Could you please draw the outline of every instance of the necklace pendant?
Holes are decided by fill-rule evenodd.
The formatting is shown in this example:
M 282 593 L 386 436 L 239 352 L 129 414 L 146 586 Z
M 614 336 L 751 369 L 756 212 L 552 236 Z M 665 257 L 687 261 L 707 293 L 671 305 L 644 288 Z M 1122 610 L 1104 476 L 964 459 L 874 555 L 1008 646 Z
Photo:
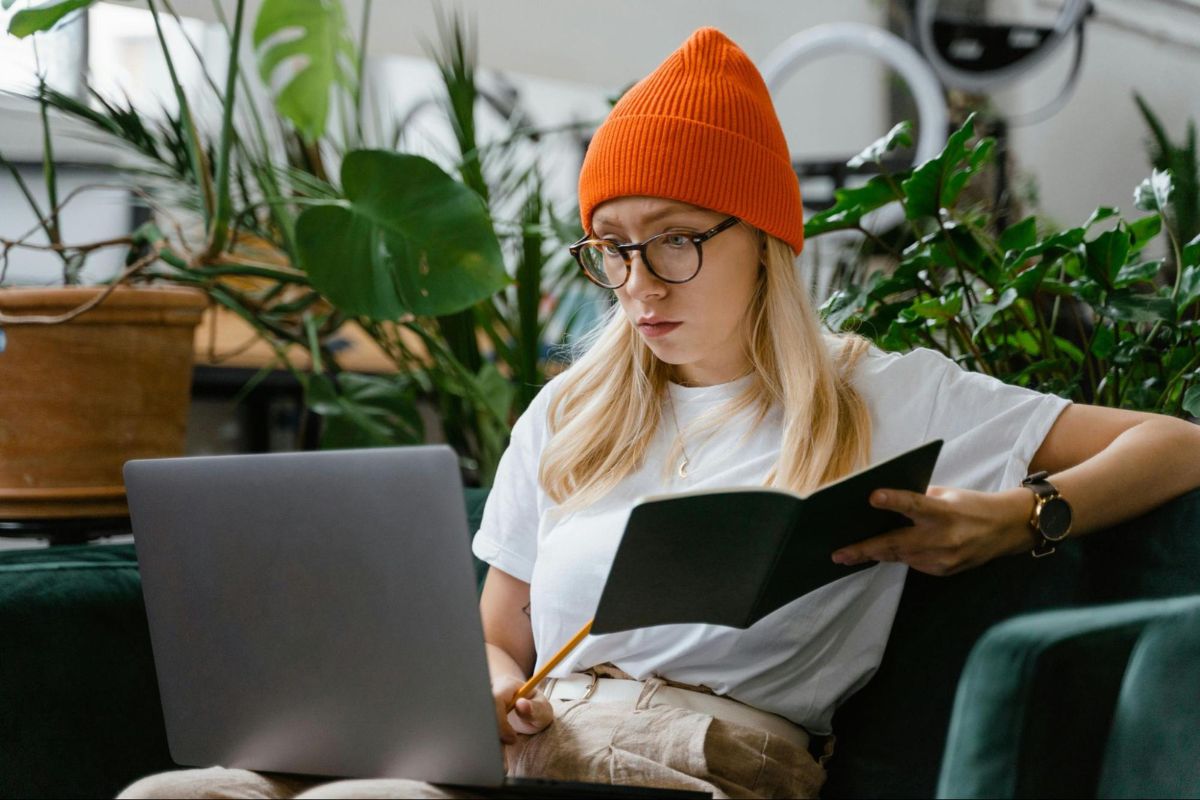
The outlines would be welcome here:
M 684 458 L 680 463 L 678 473 L 680 478 L 688 478 L 688 469 L 689 463 L 687 458 Z

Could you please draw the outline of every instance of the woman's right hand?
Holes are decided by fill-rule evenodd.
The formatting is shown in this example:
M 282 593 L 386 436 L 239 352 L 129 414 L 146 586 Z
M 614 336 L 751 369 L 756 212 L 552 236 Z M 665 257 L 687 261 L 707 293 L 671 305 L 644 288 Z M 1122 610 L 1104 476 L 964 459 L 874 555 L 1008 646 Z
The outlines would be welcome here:
M 512 699 L 522 685 L 522 681 L 514 677 L 504 676 L 493 681 L 492 689 L 500 732 L 501 741 L 506 745 L 514 744 L 517 740 L 517 734 L 533 735 L 540 732 L 550 725 L 554 717 L 553 708 L 548 698 L 539 690 L 535 690 L 530 696 L 520 698 L 511 712 L 507 711 Z

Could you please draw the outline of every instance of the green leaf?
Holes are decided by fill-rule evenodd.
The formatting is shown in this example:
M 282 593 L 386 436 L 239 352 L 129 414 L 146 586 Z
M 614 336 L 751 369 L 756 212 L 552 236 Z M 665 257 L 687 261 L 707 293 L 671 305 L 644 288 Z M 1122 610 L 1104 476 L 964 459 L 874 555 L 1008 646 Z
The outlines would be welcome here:
M 1176 317 L 1176 306 L 1169 298 L 1125 293 L 1113 293 L 1108 299 L 1108 303 L 1097 311 L 1102 315 L 1116 320 L 1136 323 L 1173 322 Z
M 1180 314 L 1200 298 L 1200 265 L 1192 265 L 1185 267 L 1179 279 L 1179 290 L 1176 299 Z
M 73 12 L 90 6 L 95 0 L 51 0 L 33 8 L 23 9 L 14 14 L 9 23 L 8 33 L 19 38 L 24 38 L 32 34 L 50 30 L 65 17 Z M 13 4 L 6 0 L 4 8 L 8 8 Z
M 1055 348 L 1061 352 L 1065 353 L 1072 362 L 1077 364 L 1083 361 L 1084 355 L 1077 345 L 1069 340 L 1057 335 L 1052 338 Z
M 972 335 L 973 340 L 986 329 L 996 314 L 1010 306 L 1018 297 L 1017 289 L 1008 286 L 1001 294 L 996 303 L 977 303 L 972 310 L 972 318 L 975 324 L 975 329 Z
M 306 403 L 311 410 L 321 415 L 324 421 L 321 442 L 322 448 L 347 448 L 391 446 L 421 443 L 424 439 L 424 428 L 417 406 L 417 384 L 408 376 L 387 376 L 340 373 L 335 383 L 328 375 L 316 374 L 307 376 Z
M 259 72 L 267 86 L 277 86 L 281 83 L 279 72 L 290 76 L 275 96 L 275 104 L 280 113 L 291 121 L 306 140 L 313 141 L 323 136 L 331 104 L 331 93 L 336 85 L 350 90 L 355 84 L 356 48 L 347 28 L 342 3 L 328 0 L 265 0 L 258 14 L 253 35 L 253 44 L 257 51 Z
M 941 153 L 918 166 L 910 177 L 901 184 L 907 200 L 906 214 L 909 219 L 917 219 L 923 217 L 938 217 L 943 204 L 943 190 L 947 178 L 964 156 L 966 143 L 974 134 L 974 113 L 967 118 L 962 126 L 949 137 Z
M 961 312 L 963 305 L 963 297 L 961 291 L 956 291 L 951 294 L 928 300 L 914 303 L 908 308 L 911 313 L 924 318 L 945 321 L 951 320 Z
M 971 151 L 966 168 L 953 170 L 947 179 L 941 197 L 942 206 L 949 207 L 954 205 L 963 188 L 968 184 L 971 177 L 977 173 L 984 164 L 990 160 L 996 143 L 994 138 L 988 137 L 979 141 Z
M 507 425 L 513 402 L 516 393 L 513 384 L 501 374 L 493 363 L 486 361 L 475 377 L 476 386 L 481 397 L 488 408 L 495 417 Z
M 1044 279 L 1051 265 L 1050 262 L 1044 261 L 1034 266 L 1026 269 L 1019 273 L 1004 287 L 1005 292 L 1009 287 L 1017 291 L 1019 297 L 1029 297 L 1037 290 Z
M 1163 265 L 1162 259 L 1128 264 L 1121 267 L 1113 282 L 1114 286 L 1119 288 L 1140 283 L 1153 283 L 1154 279 Z
M 1117 215 L 1120 210 L 1110 207 L 1099 207 L 1093 212 L 1083 226 L 1084 229 L 1089 229 L 1094 225 L 1099 222 Z
M 1126 224 L 1133 240 L 1132 249 L 1138 251 L 1160 234 L 1162 227 L 1162 217 L 1158 214 L 1152 214 Z
M 1004 251 L 1023 250 L 1033 245 L 1036 241 L 1037 230 L 1035 217 L 1031 216 L 1006 229 L 1001 235 L 999 241 L 1001 247 Z
M 1200 235 L 1198 235 L 1185 245 L 1181 250 L 1182 264 L 1186 266 L 1193 266 L 1200 265 Z
M 431 161 L 418 156 L 379 151 L 360 150 L 349 153 L 342 163 L 341 178 L 348 204 L 341 206 L 308 207 L 296 221 L 298 260 L 317 289 L 345 312 L 377 319 L 396 319 L 408 312 L 432 317 L 458 312 L 497 292 L 509 283 L 500 249 L 486 208 L 478 195 L 452 179 Z
M 1113 327 L 1102 324 L 1096 328 L 1095 333 L 1090 348 L 1091 353 L 1100 359 L 1107 359 L 1112 353 L 1114 349 L 1116 339 Z
M 820 315 L 833 331 L 840 331 L 848 320 L 863 310 L 867 295 L 865 290 L 856 286 L 836 291 L 820 307 Z
M 134 230 L 131 236 L 134 242 L 140 245 L 152 245 L 164 240 L 165 236 L 157 224 L 152 221 L 147 221 Z
M 1105 286 L 1111 286 L 1119 271 L 1125 264 L 1130 249 L 1131 241 L 1128 233 L 1118 228 L 1101 234 L 1093 240 L 1085 243 L 1087 257 L 1085 267 L 1092 278 Z
M 1150 177 L 1142 181 L 1135 190 L 1134 195 L 1135 205 L 1139 210 L 1162 212 L 1168 208 L 1174 191 L 1174 183 L 1170 172 L 1155 169 Z
M 912 136 L 912 121 L 902 121 L 896 125 L 884 136 L 874 142 L 847 162 L 848 167 L 855 169 L 869 162 L 880 163 L 885 154 L 894 150 L 899 147 L 911 147 L 913 143 Z
M 835 192 L 835 202 L 832 207 L 811 217 L 805 224 L 805 237 L 810 238 L 832 231 L 855 228 L 866 214 L 898 200 L 893 188 L 883 176 L 874 176 L 861 186 L 850 188 L 840 189 Z
M 313 412 L 323 415 L 333 415 L 341 413 L 337 389 L 332 380 L 326 374 L 313 374 L 308 376 L 306 388 L 306 404 Z
M 1200 383 L 1190 387 L 1185 394 L 1182 402 L 1182 406 L 1184 410 L 1194 417 L 1200 417 Z
M 1081 227 L 1066 230 L 1052 235 L 1015 253 L 1009 253 L 1005 259 L 1005 269 L 1011 269 L 1021 265 L 1027 260 L 1044 254 L 1056 249 L 1068 251 L 1077 247 L 1084 241 L 1085 229 Z

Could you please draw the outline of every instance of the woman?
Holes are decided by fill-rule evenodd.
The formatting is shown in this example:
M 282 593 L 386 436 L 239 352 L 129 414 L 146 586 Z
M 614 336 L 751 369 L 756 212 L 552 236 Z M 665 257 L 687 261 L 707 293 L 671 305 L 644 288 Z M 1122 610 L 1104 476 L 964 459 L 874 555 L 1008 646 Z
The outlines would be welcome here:
M 1080 405 L 964 371 L 933 350 L 887 355 L 858 337 L 824 335 L 792 264 L 803 245 L 802 209 L 786 143 L 763 81 L 745 54 L 719 31 L 701 28 L 617 104 L 589 147 L 580 178 L 581 217 L 588 235 L 571 249 L 591 279 L 615 292 L 617 302 L 585 355 L 543 390 L 515 427 L 473 545 L 476 555 L 491 565 L 480 602 L 497 713 L 511 774 L 706 790 L 717 796 L 817 796 L 832 747 L 832 712 L 871 677 L 882 655 L 908 567 L 936 574 L 954 573 L 1000 556 L 1045 549 L 1050 522 L 1030 523 L 1040 492 L 1071 504 L 1074 536 L 1112 525 L 1200 484 L 1200 429 L 1174 418 Z M 772 484 L 804 492 L 936 437 L 946 441 L 928 494 L 878 490 L 871 502 L 907 515 L 915 524 L 831 554 L 836 563 L 883 562 L 811 592 L 745 630 L 699 625 L 674 625 L 587 638 L 539 691 L 507 711 L 519 686 L 590 618 L 631 508 L 642 495 L 736 485 Z M 309 785 L 240 771 L 208 770 L 153 777 L 130 787 L 126 796 L 204 792 L 291 794 Z M 434 786 L 383 780 L 338 782 L 310 789 L 304 796 L 446 796 Z M 1051 474 L 1027 487 L 1021 481 L 1038 470 Z

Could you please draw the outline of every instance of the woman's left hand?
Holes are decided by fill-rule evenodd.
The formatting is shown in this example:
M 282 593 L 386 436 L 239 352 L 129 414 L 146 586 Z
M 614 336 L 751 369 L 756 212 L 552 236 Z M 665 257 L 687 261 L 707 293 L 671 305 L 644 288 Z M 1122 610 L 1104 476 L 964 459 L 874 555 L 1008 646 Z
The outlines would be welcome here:
M 873 506 L 898 512 L 912 520 L 914 526 L 902 527 L 835 551 L 832 556 L 833 562 L 850 565 L 871 561 L 904 562 L 914 569 L 933 575 L 950 575 L 982 564 L 1000 555 L 1019 552 L 1033 546 L 1034 542 L 1028 519 L 1033 506 L 1033 495 L 1025 488 L 1001 492 L 984 492 L 931 485 L 925 495 L 904 490 L 884 489 L 873 491 L 870 500 Z

